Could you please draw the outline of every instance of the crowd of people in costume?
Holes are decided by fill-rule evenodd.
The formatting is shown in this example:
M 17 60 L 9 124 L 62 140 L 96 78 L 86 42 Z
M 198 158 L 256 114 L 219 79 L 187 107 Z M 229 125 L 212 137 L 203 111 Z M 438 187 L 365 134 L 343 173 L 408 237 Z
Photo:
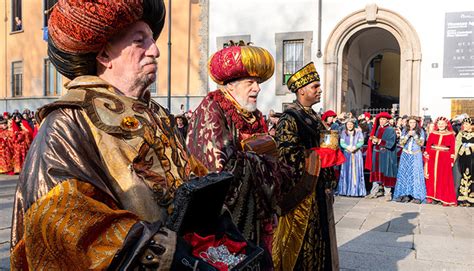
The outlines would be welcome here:
M 340 147 L 346 159 L 344 163 L 338 168 L 339 180 L 336 193 L 343 196 L 366 196 L 370 198 L 385 196 L 387 200 L 394 200 L 398 202 L 427 203 L 468 206 L 474 205 L 474 183 L 472 177 L 472 173 L 474 169 L 474 133 L 472 119 L 466 114 L 462 114 L 450 119 L 441 116 L 435 120 L 414 116 L 393 116 L 385 111 L 373 116 L 367 112 L 357 116 L 350 112 L 337 114 L 331 109 L 322 114 L 321 118 L 329 129 L 338 131 L 340 136 Z M 269 118 L 268 122 L 270 127 L 275 121 Z M 277 114 L 270 112 L 270 117 Z
M 0 174 L 7 174 L 11 175 L 15 174 L 19 174 L 22 170 L 25 159 L 31 143 L 38 132 L 38 125 L 35 120 L 33 112 L 26 108 L 21 114 L 17 109 L 13 113 L 5 112 L 0 117 Z
M 123 1 L 67 1 L 48 2 L 48 56 L 55 68 L 70 80 L 65 86 L 65 94 L 56 101 L 39 108 L 36 116 L 41 127 L 32 143 L 19 178 L 13 210 L 11 233 L 11 267 L 15 270 L 226 270 L 234 268 L 238 270 L 339 270 L 339 263 L 333 205 L 338 182 L 335 166 L 340 166 L 341 191 L 358 194 L 365 189 L 351 186 L 362 177 L 360 148 L 368 141 L 365 165 L 370 171 L 374 197 L 396 184 L 396 129 L 388 125 L 391 115 L 379 114 L 373 123 L 361 121 L 359 127 L 368 127 L 365 134 L 355 129 L 357 121 L 345 120 L 340 139 L 337 124 L 329 123 L 330 114 L 319 114 L 311 107 L 320 102 L 322 94 L 320 78 L 313 62 L 307 63 L 288 78 L 287 86 L 296 99 L 282 114 L 270 116 L 271 131 L 257 105 L 261 84 L 273 76 L 276 62 L 267 49 L 239 42 L 215 52 L 208 61 L 208 74 L 218 87 L 207 94 L 191 116 L 174 117 L 166 109 L 151 98 L 148 88 L 157 78 L 157 60 L 159 52 L 156 42 L 164 26 L 166 12 L 163 0 Z M 438 166 L 442 153 L 454 149 L 453 141 L 442 141 L 453 133 L 439 119 L 428 138 L 426 159 Z M 409 129 L 399 141 L 412 146 L 422 141 L 414 129 Z M 426 192 L 435 200 L 439 200 L 441 177 L 433 180 L 435 190 Z M 465 141 L 459 155 L 471 155 L 471 145 Z M 201 201 L 193 201 L 192 192 L 200 192 Z M 203 191 L 203 182 L 214 189 Z M 428 166 L 427 175 L 435 172 Z M 429 139 L 436 134 L 440 139 Z

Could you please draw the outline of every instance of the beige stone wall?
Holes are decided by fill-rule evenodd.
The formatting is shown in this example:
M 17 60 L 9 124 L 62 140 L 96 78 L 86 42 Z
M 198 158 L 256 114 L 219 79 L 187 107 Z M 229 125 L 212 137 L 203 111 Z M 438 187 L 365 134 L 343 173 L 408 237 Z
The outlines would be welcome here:
M 171 13 L 167 7 L 167 17 L 171 14 L 172 19 L 171 38 L 172 46 L 171 50 L 172 54 L 171 71 L 172 85 L 171 83 L 172 96 L 202 95 L 203 83 L 199 76 L 201 53 L 200 48 L 201 38 L 199 34 L 202 24 L 200 19 L 202 8 L 196 1 L 185 0 L 172 1 L 172 8 Z M 159 59 L 157 90 L 159 96 L 166 96 L 168 91 L 167 87 L 168 83 L 168 17 L 167 19 L 164 28 L 158 40 L 157 44 L 161 54 Z M 169 1 L 165 0 L 167 6 Z M 207 57 L 207 53 L 204 57 Z
M 47 56 L 47 42 L 43 40 L 43 0 L 22 0 L 23 31 L 11 33 L 11 0 L 3 0 L 0 5 L 0 13 L 2 17 L 0 21 L 0 97 L 5 104 L 5 98 L 18 107 L 18 99 L 11 99 L 11 61 L 23 60 L 23 99 L 25 104 L 31 103 L 31 99 L 44 98 L 44 60 Z M 199 96 L 207 93 L 200 75 L 202 58 L 207 59 L 207 52 L 201 50 L 201 38 L 200 33 L 202 25 L 200 21 L 202 6 L 198 0 L 173 0 L 172 11 L 167 8 L 167 17 L 171 13 L 172 19 L 172 96 Z M 168 20 L 167 18 L 163 31 L 157 42 L 161 55 L 158 62 L 157 96 L 167 96 L 168 60 Z M 63 84 L 67 79 L 63 78 Z M 166 6 L 169 1 L 165 0 Z
M 4 0 L 2 4 L 1 13 L 4 20 L 1 21 L 2 35 L 2 43 L 0 47 L 2 54 L 2 60 L 0 72 L 3 84 L 1 93 L 2 98 L 11 97 L 11 69 L 12 61 L 23 61 L 23 96 L 30 97 L 43 96 L 43 65 L 47 50 L 47 44 L 42 39 L 43 34 L 42 30 L 43 22 L 42 9 L 43 1 L 24 0 L 22 7 L 22 17 L 23 30 L 18 32 L 11 32 L 11 1 Z

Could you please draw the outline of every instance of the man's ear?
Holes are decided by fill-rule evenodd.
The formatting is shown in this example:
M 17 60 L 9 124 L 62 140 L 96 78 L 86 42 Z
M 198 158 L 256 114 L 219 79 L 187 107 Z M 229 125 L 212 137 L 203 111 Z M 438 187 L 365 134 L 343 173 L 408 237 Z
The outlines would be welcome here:
M 97 54 L 96 59 L 99 64 L 106 68 L 111 68 L 112 65 L 111 60 L 108 54 L 107 53 L 107 47 L 108 47 L 107 45 Z
M 298 94 L 302 96 L 304 96 L 305 93 L 304 88 L 303 86 L 303 88 L 299 88 L 297 91 Z

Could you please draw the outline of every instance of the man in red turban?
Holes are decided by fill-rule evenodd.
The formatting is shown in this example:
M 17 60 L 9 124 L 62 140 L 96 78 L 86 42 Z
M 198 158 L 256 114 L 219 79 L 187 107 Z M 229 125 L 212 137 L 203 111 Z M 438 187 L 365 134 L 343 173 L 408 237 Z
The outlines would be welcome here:
M 192 116 L 188 130 L 187 145 L 190 153 L 210 171 L 228 171 L 237 177 L 228 192 L 225 204 L 232 214 L 233 220 L 246 238 L 265 248 L 265 254 L 263 268 L 272 266 L 271 261 L 271 244 L 275 209 L 275 196 L 285 169 L 276 160 L 276 145 L 271 136 L 267 135 L 267 127 L 262 114 L 257 108 L 257 99 L 260 92 L 260 84 L 270 78 L 274 71 L 274 60 L 268 51 L 261 47 L 231 44 L 233 45 L 223 49 L 212 55 L 209 61 L 209 70 L 210 76 L 216 83 L 220 85 L 218 89 L 209 93 L 197 108 Z M 251 147 L 252 142 L 260 143 Z
M 372 188 L 368 198 L 376 198 L 385 195 L 386 200 L 391 200 L 391 188 L 395 187 L 398 170 L 397 153 L 397 138 L 395 130 L 391 125 L 390 127 L 388 120 L 393 117 L 387 112 L 381 112 L 376 117 L 374 125 L 370 134 L 365 164 L 365 169 L 370 170 L 370 182 L 372 182 Z
M 190 172 L 190 165 L 183 143 L 174 131 L 174 119 L 162 106 L 151 100 L 148 86 L 156 80 L 158 49 L 155 43 L 163 27 L 165 16 L 163 0 L 59 0 L 50 10 L 48 48 L 49 58 L 60 73 L 72 80 L 66 85 L 68 92 L 57 101 L 40 108 L 37 115 L 42 124 L 28 154 L 16 193 L 12 226 L 11 268 L 15 270 L 135 270 L 139 269 L 170 270 L 177 242 L 176 233 L 164 227 L 177 187 L 187 180 Z

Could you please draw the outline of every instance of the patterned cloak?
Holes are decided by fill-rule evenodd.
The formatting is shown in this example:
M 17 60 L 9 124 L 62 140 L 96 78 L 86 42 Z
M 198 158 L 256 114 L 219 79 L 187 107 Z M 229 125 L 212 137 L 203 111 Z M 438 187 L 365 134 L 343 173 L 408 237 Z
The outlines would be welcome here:
M 219 89 L 208 94 L 197 108 L 193 115 L 188 128 L 187 146 L 190 154 L 206 167 L 210 171 L 228 171 L 235 176 L 234 182 L 230 188 L 225 201 L 226 206 L 231 212 L 235 223 L 246 238 L 261 246 L 266 248 L 268 253 L 271 253 L 271 238 L 273 217 L 275 212 L 275 205 L 280 181 L 285 175 L 285 168 L 275 158 L 265 155 L 259 155 L 254 152 L 243 152 L 240 141 L 251 135 L 268 132 L 260 110 L 250 113 L 239 107 L 237 103 L 225 94 L 225 90 Z
M 68 92 L 61 99 L 40 109 L 38 115 L 42 125 L 29 152 L 18 183 L 13 211 L 11 265 L 14 270 L 94 270 L 115 269 L 130 270 L 138 266 L 169 270 L 176 246 L 176 234 L 161 227 L 167 216 L 175 190 L 189 175 L 188 158 L 182 143 L 178 139 L 174 131 L 174 119 L 159 104 L 134 99 L 116 94 L 108 83 L 95 76 L 82 76 L 67 84 Z

